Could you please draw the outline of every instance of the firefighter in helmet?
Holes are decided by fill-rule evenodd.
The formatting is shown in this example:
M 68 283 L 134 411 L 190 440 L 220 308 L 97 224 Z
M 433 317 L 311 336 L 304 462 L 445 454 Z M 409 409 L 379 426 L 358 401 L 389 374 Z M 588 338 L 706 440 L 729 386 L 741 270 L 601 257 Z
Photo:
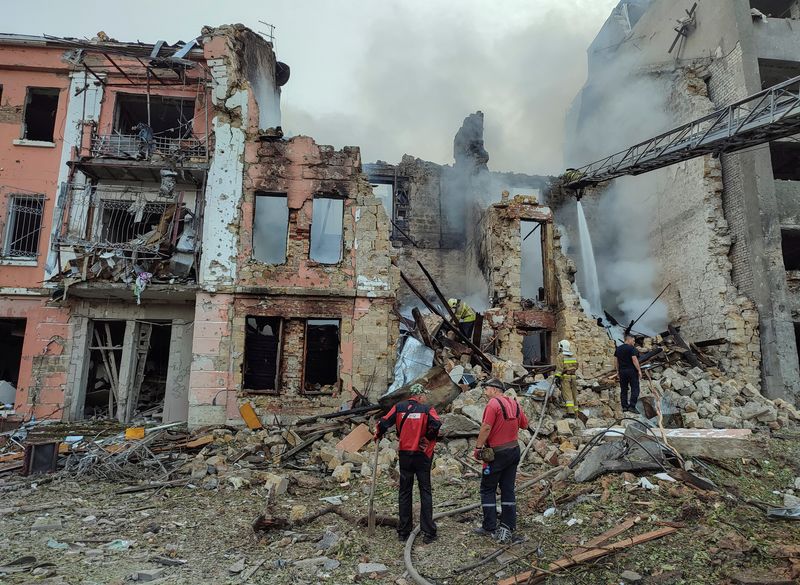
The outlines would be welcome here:
M 558 344 L 559 353 L 556 368 L 556 376 L 560 383 L 561 393 L 566 405 L 566 409 L 568 413 L 573 414 L 577 411 L 576 396 L 577 398 L 576 385 L 577 360 L 572 350 L 569 340 L 561 340 Z

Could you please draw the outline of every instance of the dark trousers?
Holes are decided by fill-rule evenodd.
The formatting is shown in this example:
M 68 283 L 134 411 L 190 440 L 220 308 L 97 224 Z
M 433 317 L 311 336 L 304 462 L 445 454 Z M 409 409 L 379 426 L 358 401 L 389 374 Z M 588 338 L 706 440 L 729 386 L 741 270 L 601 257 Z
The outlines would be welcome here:
M 475 320 L 470 322 L 460 322 L 459 327 L 461 331 L 468 339 L 472 340 L 472 336 L 475 323 Z
M 499 484 L 501 495 L 501 513 L 500 522 L 513 532 L 516 528 L 515 479 L 518 465 L 520 461 L 520 451 L 519 447 L 495 450 L 495 458 L 492 462 L 485 464 L 481 481 L 480 492 L 483 515 L 483 528 L 488 531 L 494 531 L 497 527 L 496 492 Z
M 399 452 L 400 479 L 399 492 L 399 523 L 397 532 L 404 536 L 409 535 L 413 529 L 412 502 L 412 495 L 415 476 L 419 488 L 421 505 L 420 520 L 422 534 L 436 536 L 437 529 L 433 519 L 433 506 L 431 480 L 431 469 L 432 459 L 426 457 L 424 453 Z
M 637 370 L 633 369 L 622 369 L 618 371 L 621 391 L 621 402 L 622 408 L 635 408 L 637 403 L 640 391 L 640 382 Z M 628 394 L 630 388 L 630 399 Z

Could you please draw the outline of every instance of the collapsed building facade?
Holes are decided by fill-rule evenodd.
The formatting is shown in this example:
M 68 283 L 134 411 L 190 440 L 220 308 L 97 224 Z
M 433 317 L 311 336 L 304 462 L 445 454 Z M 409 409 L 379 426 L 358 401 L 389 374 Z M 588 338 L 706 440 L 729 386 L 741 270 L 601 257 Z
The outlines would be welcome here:
M 303 412 L 316 406 L 337 407 L 372 378 L 383 384 L 392 372 L 395 318 L 391 312 L 395 288 L 385 215 L 360 172 L 359 149 L 318 146 L 307 136 L 281 140 L 280 88 L 289 78 L 289 67 L 277 61 L 269 41 L 239 25 L 205 29 L 199 40 L 177 46 L 122 43 L 104 37 L 89 41 L 5 35 L 0 40 L 2 163 L 2 207 L 4 246 L 0 269 L 0 303 L 4 336 L 3 378 L 12 416 L 75 419 L 100 415 L 124 420 L 154 412 L 165 421 L 188 420 L 193 426 L 239 420 L 238 404 L 245 399 L 274 412 Z
M 795 139 L 789 138 L 734 154 L 707 155 L 643 176 L 587 189 L 583 201 L 593 233 L 595 249 L 640 249 L 654 261 L 653 295 L 670 284 L 663 298 L 670 317 L 689 338 L 719 341 L 719 362 L 728 374 L 760 386 L 767 397 L 796 401 L 799 389 L 797 333 L 800 329 L 800 310 L 796 275 L 798 251 L 797 220 L 798 151 Z M 568 126 L 570 142 L 566 159 L 576 165 L 600 158 L 677 125 L 696 119 L 731 103 L 800 74 L 798 23 L 800 4 L 795 1 L 723 0 L 702 3 L 645 0 L 620 2 L 589 49 L 589 79 L 573 105 Z M 621 203 L 613 211 L 629 218 L 612 233 L 600 227 L 610 219 L 600 202 L 615 197 Z M 566 191 L 555 205 L 564 216 L 575 212 Z
M 176 46 L 121 43 L 104 37 L 89 41 L 7 35 L 0 39 L 0 122 L 2 176 L 3 253 L 0 262 L 0 325 L 8 342 L 0 370 L 8 416 L 77 419 L 99 415 L 126 422 L 144 414 L 192 425 L 241 424 L 239 406 L 250 402 L 259 415 L 294 416 L 336 409 L 362 395 L 373 401 L 392 383 L 402 329 L 414 327 L 408 309 L 439 300 L 431 291 L 423 266 L 446 296 L 466 300 L 481 314 L 471 342 L 491 356 L 493 373 L 510 382 L 550 367 L 559 338 L 575 342 L 582 378 L 591 379 L 612 368 L 613 341 L 587 310 L 577 288 L 570 220 L 572 195 L 544 176 L 490 171 L 480 111 L 467 117 L 455 136 L 453 165 L 442 165 L 406 156 L 398 163 L 362 164 L 358 147 L 322 147 L 306 136 L 282 137 L 279 88 L 288 81 L 289 67 L 277 61 L 270 42 L 240 25 L 206 29 L 196 41 Z M 724 372 L 779 397 L 791 394 L 794 341 L 791 321 L 792 273 L 775 269 L 777 217 L 788 243 L 792 234 L 791 196 L 765 226 L 745 218 L 753 204 L 766 205 L 792 188 L 788 174 L 770 182 L 735 165 L 768 164 L 765 151 L 698 159 L 668 169 L 649 230 L 676 230 L 648 252 L 659 262 L 661 282 L 673 282 L 666 299 L 671 318 L 690 339 L 724 339 L 716 357 Z M 703 21 L 761 27 L 741 6 L 723 17 L 702 7 L 679 39 L 680 60 L 665 63 L 653 44 L 635 69 L 638 75 L 670 80 L 669 124 L 690 119 L 749 91 L 752 85 L 733 86 L 755 37 L 723 37 L 722 56 L 710 56 L 700 34 Z M 609 96 L 598 79 L 614 78 L 630 42 L 661 23 L 668 9 L 657 2 L 621 3 L 590 49 L 590 79 L 573 108 L 573 144 L 585 145 Z M 598 203 L 607 185 L 584 194 L 590 220 L 601 216 Z M 775 47 L 762 38 L 759 51 L 786 51 L 780 36 Z M 767 52 L 758 64 L 774 72 L 776 55 Z M 619 244 L 600 233 L 597 249 Z M 779 273 L 785 286 L 757 279 Z M 570 161 L 592 154 L 579 148 L 568 154 Z M 477 353 L 459 344 L 462 362 Z M 748 191 L 749 180 L 767 191 Z M 761 351 L 777 339 L 778 350 Z

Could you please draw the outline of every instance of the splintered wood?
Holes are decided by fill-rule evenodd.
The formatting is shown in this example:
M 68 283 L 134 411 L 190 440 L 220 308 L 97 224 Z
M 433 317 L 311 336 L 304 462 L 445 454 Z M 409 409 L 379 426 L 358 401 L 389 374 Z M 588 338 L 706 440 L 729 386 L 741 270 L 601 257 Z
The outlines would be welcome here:
M 514 585 L 541 582 L 546 577 L 554 572 L 560 571 L 588 561 L 592 561 L 606 555 L 640 544 L 664 537 L 677 531 L 676 527 L 666 527 L 632 537 L 623 539 L 607 545 L 603 543 L 632 526 L 637 520 L 633 519 L 626 522 L 593 539 L 590 543 L 595 543 L 592 548 L 585 550 L 586 546 L 576 549 L 585 551 L 556 560 L 549 564 L 546 570 L 535 569 L 498 581 L 498 585 Z

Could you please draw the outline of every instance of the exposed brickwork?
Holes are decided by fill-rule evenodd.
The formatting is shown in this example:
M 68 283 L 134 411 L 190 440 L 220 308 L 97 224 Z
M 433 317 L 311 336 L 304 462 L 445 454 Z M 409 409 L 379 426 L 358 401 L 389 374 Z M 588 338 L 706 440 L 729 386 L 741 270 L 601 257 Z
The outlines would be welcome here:
M 577 270 L 572 260 L 563 252 L 560 233 L 556 230 L 554 235 L 553 254 L 553 261 L 557 282 L 558 297 L 556 330 L 555 335 L 557 340 L 568 339 L 574 347 L 574 351 L 579 363 L 579 373 L 585 378 L 591 378 L 611 369 L 614 344 L 608 337 L 604 328 L 598 326 L 595 320 L 583 310 L 575 282 L 575 274 Z

